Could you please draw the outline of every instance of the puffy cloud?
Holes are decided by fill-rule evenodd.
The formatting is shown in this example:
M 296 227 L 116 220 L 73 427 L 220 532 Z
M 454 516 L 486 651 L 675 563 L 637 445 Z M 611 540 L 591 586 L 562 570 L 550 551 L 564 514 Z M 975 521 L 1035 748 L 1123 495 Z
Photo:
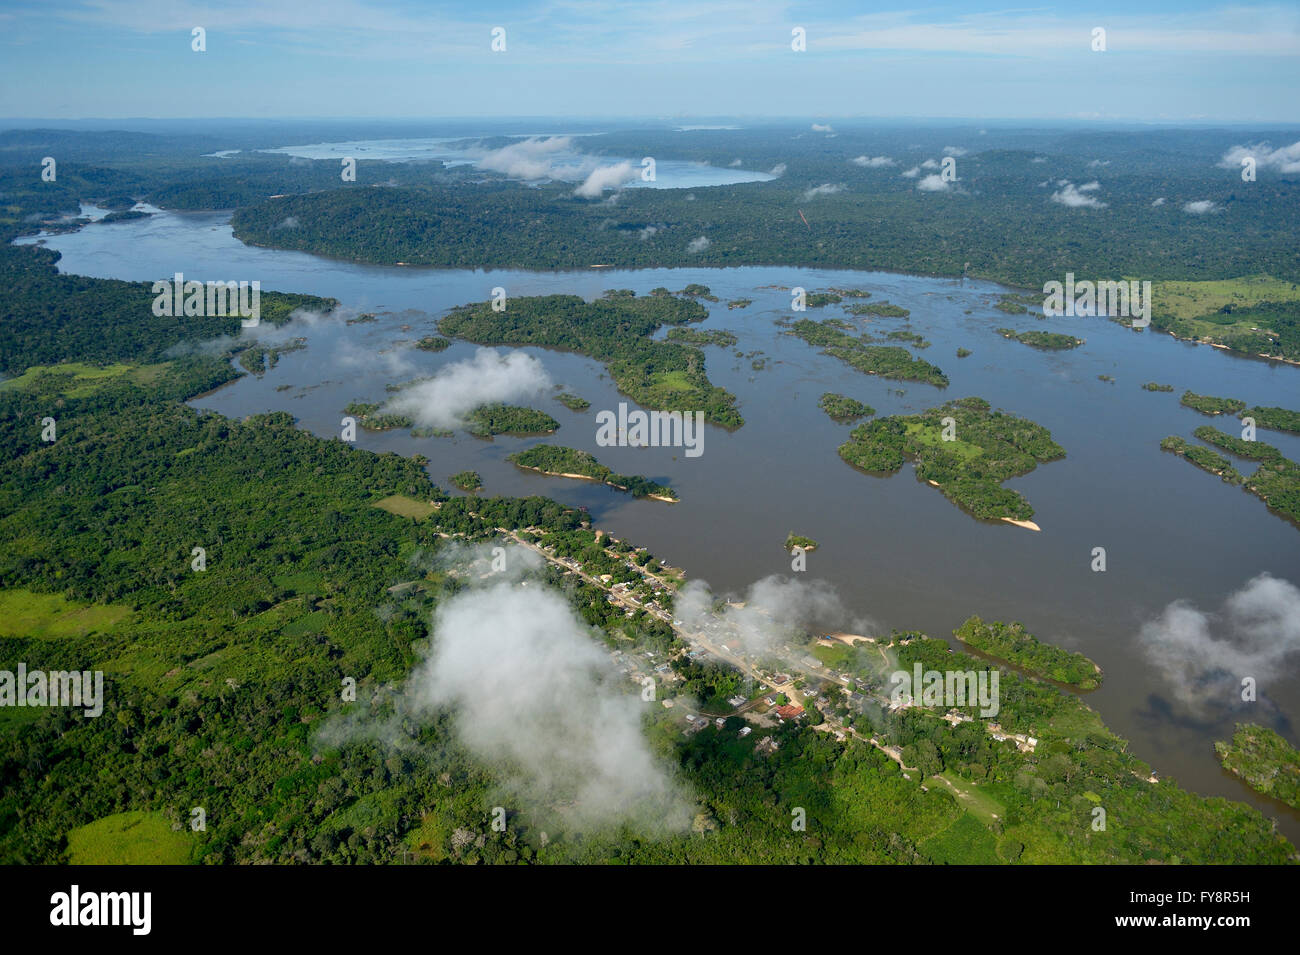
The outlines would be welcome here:
M 1218 165 L 1225 168 L 1239 168 L 1244 158 L 1255 158 L 1257 168 L 1270 168 L 1282 173 L 1300 173 L 1300 140 L 1290 145 L 1273 149 L 1266 143 L 1232 146 L 1224 155 Z
M 945 146 L 942 151 L 945 156 L 959 157 L 964 156 L 969 152 L 966 148 L 954 146 Z
M 595 198 L 601 196 L 606 189 L 619 187 L 626 183 L 635 179 L 640 175 L 640 169 L 627 160 L 615 165 L 596 167 L 575 190 L 575 195 L 585 198 Z
M 1153 207 L 1160 206 L 1166 203 L 1166 199 L 1163 197 L 1157 197 L 1151 204 Z
M 903 177 L 910 178 L 915 178 L 920 173 L 920 166 L 915 166 L 899 174 Z
M 787 165 L 784 163 L 778 163 L 769 171 L 769 175 L 776 177 L 780 177 L 784 175 L 787 170 Z
M 551 378 L 539 360 L 521 351 L 513 351 L 502 354 L 490 348 L 481 348 L 471 358 L 443 366 L 434 377 L 407 386 L 384 405 L 383 411 L 406 415 L 423 427 L 448 428 L 459 426 L 470 411 L 486 403 L 529 400 L 543 393 L 552 386 Z
M 505 581 L 465 591 L 440 604 L 434 619 L 432 651 L 406 688 L 417 710 L 450 709 L 456 738 L 521 798 L 578 826 L 604 828 L 627 825 L 654 832 L 686 829 L 693 809 L 671 768 L 653 754 L 641 725 L 648 704 L 626 683 L 562 595 L 535 580 L 520 584 Z
M 1091 182 L 1084 187 L 1077 187 L 1068 181 L 1063 180 L 1058 183 L 1062 188 L 1050 196 L 1051 201 L 1073 208 L 1105 208 L 1109 205 L 1088 193 L 1096 190 L 1100 185 Z
M 934 192 L 948 191 L 950 187 L 950 183 L 944 180 L 941 175 L 932 173 L 922 178 L 916 185 L 917 191 Z
M 870 157 L 863 155 L 852 159 L 851 162 L 859 166 L 867 168 L 882 168 L 896 165 L 896 161 L 886 156 Z
M 820 124 L 814 123 L 811 127 L 812 131 L 823 133 L 833 133 L 833 127 L 828 124 Z
M 700 236 L 691 240 L 687 247 L 687 251 L 692 254 L 696 254 L 704 251 L 710 247 L 712 241 L 706 236 Z
M 477 161 L 477 167 L 487 170 L 498 172 L 512 178 L 535 180 L 555 177 L 555 163 L 559 156 L 573 149 L 571 137 L 549 137 L 545 138 L 530 138 L 489 152 Z
M 1241 679 L 1252 677 L 1262 691 L 1289 679 L 1300 648 L 1300 589 L 1289 582 L 1261 573 L 1228 597 L 1220 613 L 1208 614 L 1181 600 L 1169 604 L 1160 616 L 1142 626 L 1138 641 L 1146 658 L 1166 681 L 1179 701 L 1195 711 L 1214 705 L 1224 706 L 1240 700 Z
M 805 190 L 802 197 L 805 201 L 822 196 L 831 195 L 844 191 L 845 187 L 843 184 L 838 184 L 827 183 Z
M 1199 215 L 1211 213 L 1219 211 L 1219 207 L 1211 200 L 1198 200 L 1184 203 L 1182 210 L 1188 214 Z

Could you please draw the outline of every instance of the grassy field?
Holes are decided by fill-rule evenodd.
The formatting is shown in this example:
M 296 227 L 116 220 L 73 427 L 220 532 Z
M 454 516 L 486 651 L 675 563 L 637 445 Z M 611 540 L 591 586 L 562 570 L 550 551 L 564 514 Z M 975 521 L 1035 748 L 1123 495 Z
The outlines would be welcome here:
M 999 864 L 1003 861 L 996 852 L 996 841 L 993 833 L 968 812 L 961 815 L 951 826 L 921 843 L 918 848 L 935 863 L 957 865 L 986 865 Z
M 931 777 L 930 785 L 946 789 L 956 796 L 959 804 L 980 822 L 986 825 L 991 824 L 995 818 L 1005 818 L 1006 810 L 1002 803 L 980 788 L 976 783 L 959 776 L 946 769 L 939 777 Z
M 131 613 L 130 607 L 73 603 L 58 594 L 40 594 L 20 589 L 0 590 L 0 637 L 37 637 L 51 639 L 84 636 L 93 632 L 112 632 L 119 623 Z
M 70 831 L 67 836 L 70 862 L 75 865 L 180 865 L 189 864 L 194 841 L 188 827 L 176 832 L 162 814 L 135 811 L 111 815 Z
M 935 447 L 959 456 L 965 461 L 970 461 L 983 453 L 979 446 L 958 439 L 951 441 L 943 441 L 941 429 L 930 427 L 920 422 L 907 422 L 906 429 L 908 436 L 929 447 Z
M 1186 319 L 1194 319 L 1214 312 L 1228 304 L 1242 306 L 1255 304 L 1261 301 L 1300 301 L 1300 284 L 1279 280 L 1263 275 L 1255 275 L 1226 280 L 1210 281 L 1165 281 L 1156 283 L 1153 289 L 1153 309 L 1156 313 Z
M 402 495 L 391 495 L 375 502 L 374 506 L 396 515 L 421 520 L 427 517 L 436 509 L 429 503 Z
M 56 365 L 30 367 L 20 376 L 0 382 L 0 389 L 29 387 L 40 377 L 47 375 L 60 377 L 66 379 L 59 387 L 60 394 L 70 398 L 83 397 L 92 393 L 104 384 L 118 378 L 124 377 L 138 384 L 146 385 L 156 380 L 167 367 L 169 363 L 147 365 L 113 364 L 102 367 L 78 362 L 69 362 Z

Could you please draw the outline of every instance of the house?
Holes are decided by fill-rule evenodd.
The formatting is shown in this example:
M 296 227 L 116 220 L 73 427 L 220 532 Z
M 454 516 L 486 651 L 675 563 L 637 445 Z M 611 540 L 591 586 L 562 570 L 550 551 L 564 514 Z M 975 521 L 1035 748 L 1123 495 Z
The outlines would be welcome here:
M 742 738 L 748 735 L 752 732 L 752 727 L 748 726 L 744 726 L 739 732 L 738 736 Z
M 792 719 L 801 715 L 805 712 L 804 708 L 799 705 L 791 703 L 777 708 L 776 712 L 782 719 Z

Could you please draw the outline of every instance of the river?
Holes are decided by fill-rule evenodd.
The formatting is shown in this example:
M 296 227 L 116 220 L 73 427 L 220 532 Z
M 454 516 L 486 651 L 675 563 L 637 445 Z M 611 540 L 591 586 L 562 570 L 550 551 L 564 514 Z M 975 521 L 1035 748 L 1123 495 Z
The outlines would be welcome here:
M 810 536 L 821 545 L 808 556 L 808 575 L 832 583 L 849 607 L 884 629 L 917 629 L 945 638 L 969 615 L 1023 622 L 1040 639 L 1085 653 L 1105 668 L 1105 685 L 1086 699 L 1142 759 L 1191 790 L 1250 802 L 1274 818 L 1293 842 L 1300 842 L 1300 814 L 1254 793 L 1218 767 L 1212 741 L 1230 738 L 1235 721 L 1254 720 L 1294 737 L 1300 698 L 1294 668 L 1258 674 L 1261 702 L 1202 713 L 1185 713 L 1137 643 L 1140 628 L 1177 600 L 1217 614 L 1227 597 L 1262 572 L 1300 584 L 1300 532 L 1248 494 L 1159 449 L 1160 439 L 1210 422 L 1232 432 L 1235 419 L 1209 419 L 1178 404 L 1183 390 L 1240 398 L 1253 405 L 1298 406 L 1300 368 L 1239 357 L 1149 332 L 1138 334 L 1103 319 L 1011 316 L 992 308 L 1003 288 L 991 283 L 893 274 L 775 267 L 541 273 L 367 266 L 241 244 L 232 234 L 227 213 L 163 214 L 44 238 L 66 272 L 128 280 L 171 278 L 258 280 L 269 289 L 336 297 L 350 309 L 383 313 L 374 323 L 322 322 L 304 330 L 309 347 L 286 355 L 262 378 L 248 375 L 192 403 L 232 417 L 283 409 L 318 436 L 337 437 L 343 407 L 352 400 L 383 401 L 386 386 L 470 357 L 477 347 L 462 342 L 437 355 L 409 348 L 449 306 L 487 298 L 497 285 L 513 296 L 559 293 L 596 297 L 606 289 L 705 284 L 720 298 L 701 327 L 729 329 L 740 338 L 736 348 L 705 347 L 709 378 L 736 395 L 747 424 L 733 433 L 709 426 L 698 458 L 672 448 L 604 448 L 596 446 L 594 414 L 624 401 L 598 363 L 578 355 L 531 348 L 555 381 L 592 402 L 579 414 L 546 397 L 533 402 L 562 422 L 554 438 L 413 438 L 406 432 L 358 433 L 358 447 L 427 456 L 436 483 L 465 468 L 481 472 L 487 494 L 541 494 L 589 509 L 596 524 L 634 541 L 720 591 L 741 591 L 760 577 L 791 572 L 783 542 L 788 532 Z M 835 451 L 851 427 L 829 420 L 816 403 L 826 390 L 858 398 L 885 414 L 921 411 L 950 398 L 974 395 L 1048 427 L 1068 456 L 1008 483 L 1029 498 L 1042 532 L 975 521 L 914 477 L 910 464 L 892 478 L 869 477 L 842 462 Z M 806 312 L 812 318 L 844 317 L 877 334 L 907 326 L 933 344 L 918 354 L 949 374 L 948 389 L 866 376 L 785 333 L 777 319 L 794 317 L 786 285 L 812 290 L 856 286 L 911 310 L 911 320 L 852 318 L 836 306 Z M 604 486 L 525 473 L 505 461 L 506 455 L 543 440 L 590 450 L 617 472 L 644 475 L 677 489 L 680 504 L 635 500 Z M 1046 352 L 1003 339 L 994 331 L 1000 326 L 1065 332 L 1087 340 L 1072 352 Z M 1300 437 L 1262 430 L 1258 436 L 1300 461 Z M 1107 572 L 1091 571 L 1093 548 L 1106 548 Z M 1148 393 L 1139 387 L 1148 380 L 1173 384 L 1173 393 Z M 753 298 L 749 308 L 728 310 L 728 299 Z M 758 371 L 738 351 L 767 360 Z

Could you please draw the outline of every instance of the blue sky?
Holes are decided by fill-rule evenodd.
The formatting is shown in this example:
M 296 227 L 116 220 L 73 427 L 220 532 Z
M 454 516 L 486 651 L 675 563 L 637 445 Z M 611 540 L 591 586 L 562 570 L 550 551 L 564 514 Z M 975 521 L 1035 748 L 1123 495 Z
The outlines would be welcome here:
M 1256 123 L 1300 121 L 1300 3 L 1108 2 L 1014 7 L 988 3 L 825 2 L 791 3 L 774 0 L 571 0 L 453 3 L 376 0 L 239 0 L 203 4 L 187 0 L 0 0 L 0 116 L 19 118 L 358 117 L 563 116 L 680 119 L 691 117 L 917 117 Z M 191 30 L 205 28 L 207 52 L 191 51 Z M 491 51 L 491 29 L 505 28 L 506 52 Z M 807 50 L 791 50 L 791 30 L 806 30 Z M 1096 26 L 1106 30 L 1106 52 L 1090 49 Z

